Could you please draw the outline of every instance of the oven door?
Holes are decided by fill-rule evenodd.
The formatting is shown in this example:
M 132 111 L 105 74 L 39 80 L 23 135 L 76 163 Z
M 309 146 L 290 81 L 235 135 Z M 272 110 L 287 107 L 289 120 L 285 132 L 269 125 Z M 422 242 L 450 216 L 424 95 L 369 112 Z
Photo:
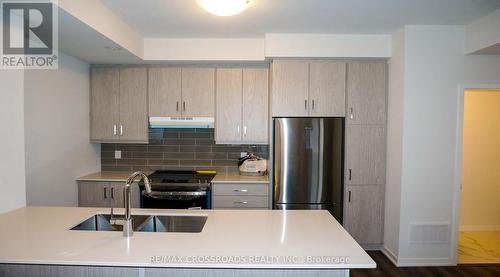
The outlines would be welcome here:
M 141 208 L 169 209 L 187 209 L 191 208 L 210 209 L 209 192 L 205 191 L 153 191 L 152 194 L 147 194 L 143 191 L 141 191 L 142 200 L 141 203 Z

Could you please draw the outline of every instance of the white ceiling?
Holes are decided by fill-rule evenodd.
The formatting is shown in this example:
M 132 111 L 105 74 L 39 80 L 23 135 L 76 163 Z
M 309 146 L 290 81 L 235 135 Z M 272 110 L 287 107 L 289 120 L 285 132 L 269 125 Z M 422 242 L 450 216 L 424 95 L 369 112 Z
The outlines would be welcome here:
M 214 37 L 224 38 L 237 37 L 261 37 L 266 33 L 390 33 L 404 25 L 446 25 L 465 24 L 500 7 L 500 0 L 251 0 L 251 6 L 241 14 L 231 17 L 218 17 L 209 14 L 197 5 L 195 0 L 101 0 L 107 7 L 120 16 L 135 29 L 145 37 L 163 37 L 178 38 L 197 37 L 201 38 Z

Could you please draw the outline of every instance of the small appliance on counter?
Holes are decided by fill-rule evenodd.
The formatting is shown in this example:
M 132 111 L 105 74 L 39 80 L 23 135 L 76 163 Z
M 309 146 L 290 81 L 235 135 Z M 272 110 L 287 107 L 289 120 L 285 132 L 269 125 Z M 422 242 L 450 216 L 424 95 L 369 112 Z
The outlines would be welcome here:
M 247 155 L 243 157 L 241 157 L 238 161 L 239 174 L 241 175 L 250 176 L 262 176 L 266 174 L 267 170 L 267 160 L 257 156 L 252 153 L 247 153 Z

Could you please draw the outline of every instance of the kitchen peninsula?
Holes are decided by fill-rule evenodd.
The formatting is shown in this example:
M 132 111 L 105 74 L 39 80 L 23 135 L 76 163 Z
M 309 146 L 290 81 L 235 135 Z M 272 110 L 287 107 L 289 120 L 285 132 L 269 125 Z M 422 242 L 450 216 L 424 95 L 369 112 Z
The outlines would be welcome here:
M 125 238 L 120 231 L 94 231 L 70 230 L 76 225 L 97 214 L 109 214 L 109 209 L 98 208 L 25 207 L 0 215 L 0 276 L 16 276 L 21 273 L 27 276 L 47 276 L 65 274 L 70 276 L 92 272 L 100 276 L 114 276 L 119 273 L 123 276 L 157 276 L 169 273 L 179 276 L 268 276 L 347 276 L 350 268 L 375 268 L 375 263 L 355 241 L 327 211 L 302 210 L 298 211 L 263 210 L 153 210 L 141 209 L 133 210 L 134 215 L 206 216 L 206 221 L 201 232 L 135 232 L 131 238 Z M 118 208 L 117 213 L 124 212 Z

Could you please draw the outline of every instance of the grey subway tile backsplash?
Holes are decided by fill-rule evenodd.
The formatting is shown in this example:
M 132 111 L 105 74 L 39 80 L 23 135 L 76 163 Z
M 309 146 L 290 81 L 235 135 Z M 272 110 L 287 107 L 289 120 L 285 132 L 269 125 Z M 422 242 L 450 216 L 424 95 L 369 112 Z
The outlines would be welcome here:
M 214 129 L 150 129 L 150 139 L 148 145 L 140 144 L 102 144 L 101 151 L 101 170 L 120 171 L 151 170 L 179 170 L 212 169 L 222 172 L 233 171 L 237 170 L 237 160 L 240 156 L 240 152 L 250 151 L 261 157 L 268 158 L 268 145 L 216 145 L 214 139 Z M 122 159 L 114 159 L 114 150 L 121 150 Z

